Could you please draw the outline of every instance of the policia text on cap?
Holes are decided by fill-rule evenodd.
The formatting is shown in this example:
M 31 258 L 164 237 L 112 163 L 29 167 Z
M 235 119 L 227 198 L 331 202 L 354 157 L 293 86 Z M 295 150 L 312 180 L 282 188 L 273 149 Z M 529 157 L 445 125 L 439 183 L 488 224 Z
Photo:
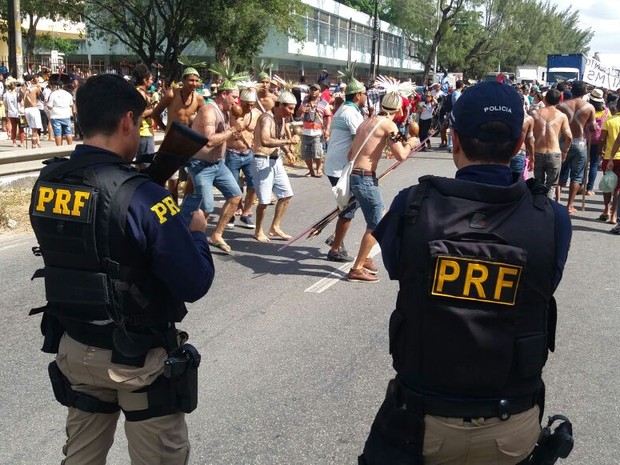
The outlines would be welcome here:
M 132 85 L 119 76 L 105 74 L 89 78 L 78 90 L 76 100 L 84 142 L 66 159 L 56 159 L 47 163 L 33 189 L 30 211 L 31 222 L 40 247 L 35 250 L 43 257 L 45 267 L 34 275 L 44 277 L 47 305 L 30 313 L 43 313 L 44 351 L 58 354 L 48 370 L 56 399 L 69 409 L 66 426 L 65 465 L 81 464 L 104 465 L 113 439 L 120 410 L 124 412 L 130 459 L 133 465 L 186 464 L 189 456 L 189 444 L 184 413 L 194 410 L 197 400 L 197 371 L 201 355 L 186 341 L 187 335 L 174 327 L 187 313 L 184 302 L 197 300 L 206 294 L 213 280 L 214 268 L 205 235 L 206 221 L 200 211 L 194 214 L 188 228 L 181 219 L 178 208 L 168 192 L 145 175 L 136 173 L 128 165 L 136 153 L 140 139 L 141 116 L 145 108 L 145 101 Z
M 520 463 L 553 463 L 558 456 L 566 456 L 572 446 L 569 428 L 560 428 L 556 440 L 543 440 L 553 433 L 540 434 L 544 402 L 544 386 L 541 375 L 549 351 L 554 349 L 556 310 L 553 294 L 560 280 L 570 245 L 571 225 L 566 209 L 546 197 L 546 189 L 532 180 L 514 179 L 509 168 L 510 159 L 521 149 L 524 112 L 520 98 L 512 87 L 495 82 L 479 84 L 465 91 L 455 104 L 452 111 L 453 156 L 457 171 L 455 179 L 426 176 L 419 179 L 419 184 L 399 192 L 386 216 L 373 233 L 381 245 L 383 260 L 391 278 L 400 281 L 397 303 L 389 324 L 390 350 L 397 375 L 388 385 L 385 401 L 379 409 L 358 462 L 368 465 L 431 465 L 438 464 L 471 465 L 512 465 Z M 554 451 L 532 454 L 537 443 Z

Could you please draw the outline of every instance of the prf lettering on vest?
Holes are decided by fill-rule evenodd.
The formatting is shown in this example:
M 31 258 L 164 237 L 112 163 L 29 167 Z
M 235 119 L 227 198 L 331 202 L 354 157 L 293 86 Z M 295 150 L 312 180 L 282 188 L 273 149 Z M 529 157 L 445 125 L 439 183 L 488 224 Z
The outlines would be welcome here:
M 93 189 L 85 186 L 78 186 L 48 183 L 40 183 L 37 188 L 33 213 L 35 215 L 51 218 L 61 218 L 74 220 L 83 222 L 88 221 L 93 193 Z
M 497 262 L 449 256 L 437 256 L 433 284 L 431 294 L 437 296 L 459 299 L 486 302 L 505 305 L 514 306 L 519 285 L 522 266 Z
M 149 208 L 153 211 L 157 217 L 160 224 L 164 224 L 168 219 L 168 218 L 176 215 L 180 210 L 180 209 L 172 197 L 168 196 L 160 201 Z

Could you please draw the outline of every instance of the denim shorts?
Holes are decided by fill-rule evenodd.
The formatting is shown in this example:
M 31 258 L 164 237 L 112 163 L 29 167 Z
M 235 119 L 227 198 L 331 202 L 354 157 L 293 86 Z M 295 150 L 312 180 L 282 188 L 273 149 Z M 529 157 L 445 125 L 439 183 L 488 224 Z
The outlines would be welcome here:
M 568 180 L 570 174 L 570 182 L 579 184 L 583 182 L 587 157 L 587 142 L 584 140 L 573 140 L 567 154 L 566 160 L 562 167 L 560 177 L 560 184 L 564 185 Z
M 62 118 L 60 119 L 51 119 L 51 123 L 53 131 L 54 137 L 59 137 L 63 135 L 73 135 L 71 124 L 71 118 Z
M 339 213 L 339 217 L 342 218 L 349 219 L 349 220 L 354 218 L 355 212 L 359 207 L 357 201 L 356 201 L 344 210 Z M 331 176 L 327 176 L 330 183 L 332 187 L 335 187 L 339 180 L 338 177 Z
M 202 196 L 204 200 L 202 210 L 207 213 L 212 213 L 215 207 L 214 202 L 213 187 L 216 187 L 226 199 L 242 195 L 240 188 L 233 175 L 225 164 L 223 159 L 215 163 L 210 163 L 202 160 L 192 159 L 188 168 L 189 175 L 190 175 L 194 184 L 195 193 Z
M 230 170 L 237 183 L 239 183 L 240 171 L 243 171 L 246 182 L 247 189 L 253 189 L 252 163 L 254 158 L 254 154 L 252 150 L 250 150 L 245 154 L 233 150 L 227 149 L 225 157 L 225 164 Z
M 522 175 L 524 171 L 526 164 L 526 157 L 525 152 L 520 152 L 513 156 L 510 161 L 510 167 L 511 173 L 518 175 Z
M 367 229 L 374 230 L 382 218 L 384 210 L 384 206 L 377 178 L 373 176 L 362 176 L 355 174 L 351 174 L 350 179 L 350 189 L 363 213 L 367 224 Z

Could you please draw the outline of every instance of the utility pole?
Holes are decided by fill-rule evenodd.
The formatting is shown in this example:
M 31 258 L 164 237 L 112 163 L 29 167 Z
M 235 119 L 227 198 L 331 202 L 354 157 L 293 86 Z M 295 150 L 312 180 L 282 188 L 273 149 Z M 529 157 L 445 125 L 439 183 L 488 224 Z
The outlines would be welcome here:
M 8 26 L 9 32 L 8 36 L 9 54 L 9 69 L 12 75 L 17 78 L 23 76 L 23 53 L 22 46 L 21 23 L 20 0 L 8 0 Z
M 375 0 L 375 5 L 373 25 L 372 47 L 371 54 L 370 73 L 371 81 L 374 81 L 376 77 L 376 56 L 378 33 L 378 12 L 379 0 Z

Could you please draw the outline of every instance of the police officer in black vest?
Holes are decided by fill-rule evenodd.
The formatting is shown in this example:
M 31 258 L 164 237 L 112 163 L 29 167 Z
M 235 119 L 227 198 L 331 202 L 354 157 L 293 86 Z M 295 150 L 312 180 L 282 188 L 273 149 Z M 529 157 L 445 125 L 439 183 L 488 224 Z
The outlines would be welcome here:
M 388 385 L 386 398 L 373 424 L 359 463 L 370 465 L 452 464 L 467 465 L 511 465 L 527 460 L 539 437 L 544 404 L 544 386 L 541 376 L 548 352 L 554 349 L 556 310 L 553 294 L 561 278 L 571 239 L 571 224 L 566 209 L 546 197 L 545 187 L 510 176 L 509 161 L 521 146 L 524 109 L 515 89 L 492 81 L 467 89 L 454 105 L 452 117 L 454 162 L 458 169 L 455 179 L 427 176 L 420 178 L 419 184 L 400 192 L 374 234 L 381 246 L 384 262 L 391 278 L 400 282 L 396 307 L 389 324 L 390 350 L 397 375 Z
M 194 212 L 188 227 L 180 217 L 179 208 L 168 192 L 145 175 L 137 173 L 128 166 L 139 146 L 141 118 L 146 102 L 132 85 L 119 76 L 106 74 L 89 78 L 78 90 L 76 100 L 84 141 L 67 159 L 53 159 L 42 171 L 33 189 L 30 211 L 31 222 L 40 247 L 35 250 L 43 257 L 45 267 L 34 275 L 44 277 L 47 305 L 30 313 L 43 313 L 44 351 L 58 354 L 48 369 L 57 401 L 69 408 L 66 426 L 65 465 L 105 465 L 121 409 L 124 413 L 131 465 L 186 464 L 190 453 L 184 413 L 195 409 L 197 398 L 197 367 L 201 358 L 194 347 L 184 343 L 188 336 L 174 327 L 187 313 L 184 302 L 198 300 L 208 292 L 214 276 L 214 267 L 205 235 L 206 221 L 200 211 Z

